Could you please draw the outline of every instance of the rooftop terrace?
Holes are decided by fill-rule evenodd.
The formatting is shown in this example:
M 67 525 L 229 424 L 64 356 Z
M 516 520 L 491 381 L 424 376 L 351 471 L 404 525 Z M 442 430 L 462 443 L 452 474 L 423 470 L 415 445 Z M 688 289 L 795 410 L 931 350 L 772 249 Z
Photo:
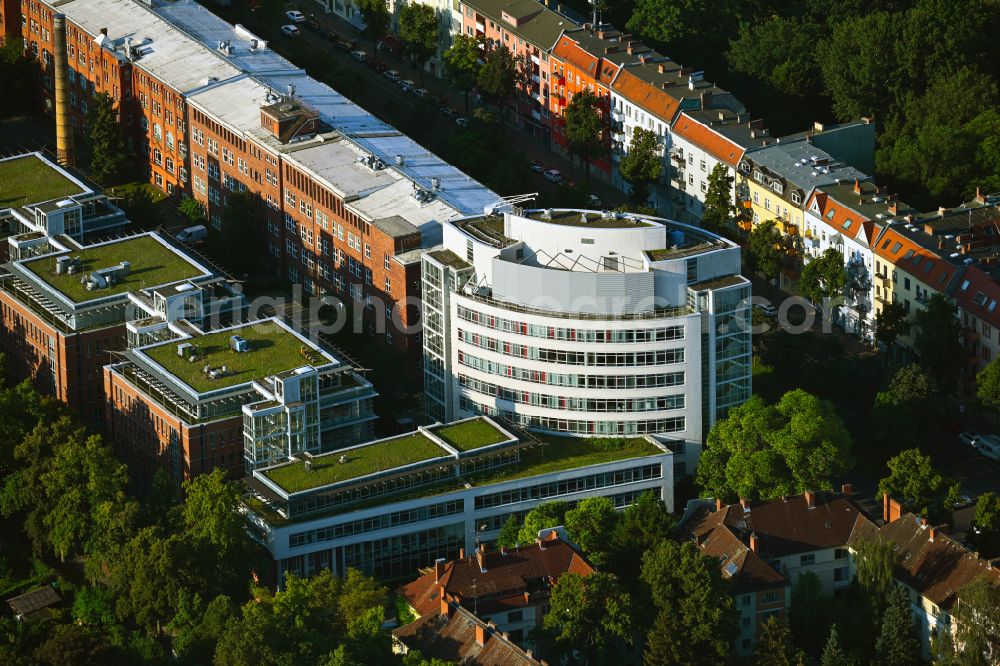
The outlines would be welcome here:
M 74 182 L 34 154 L 0 161 L 0 208 L 17 208 L 27 205 L 80 194 L 85 191 L 79 184 Z
M 80 303 L 108 296 L 177 282 L 207 274 L 204 270 L 152 236 L 142 235 L 118 241 L 85 247 L 81 250 L 63 254 L 80 258 L 83 269 L 73 274 L 55 272 L 55 254 L 24 262 L 20 265 L 75 303 Z M 88 291 L 80 279 L 92 271 L 117 265 L 124 260 L 131 263 L 131 272 L 109 287 Z
M 216 332 L 186 340 L 173 340 L 167 343 L 142 349 L 145 354 L 182 382 L 199 393 L 246 383 L 310 364 L 321 365 L 330 362 L 327 357 L 284 328 L 274 323 L 266 322 Z M 230 349 L 231 335 L 239 335 L 250 343 L 251 351 L 239 353 Z M 194 345 L 195 362 L 177 354 L 177 344 L 187 341 Z M 214 369 L 227 366 L 225 375 L 212 379 L 202 371 L 206 364 Z
M 538 221 L 553 224 L 597 228 L 636 228 L 654 226 L 649 222 L 623 216 L 607 216 L 597 212 L 583 212 L 575 210 L 555 210 L 551 211 L 537 210 L 526 213 L 529 218 Z
M 263 472 L 265 476 L 289 493 L 293 493 L 361 477 L 382 471 L 444 456 L 448 453 L 436 443 L 419 431 L 405 435 L 346 450 L 315 457 L 310 461 L 311 470 L 307 470 L 304 462 L 294 462 L 272 468 Z M 345 463 L 340 462 L 341 455 L 346 457 Z

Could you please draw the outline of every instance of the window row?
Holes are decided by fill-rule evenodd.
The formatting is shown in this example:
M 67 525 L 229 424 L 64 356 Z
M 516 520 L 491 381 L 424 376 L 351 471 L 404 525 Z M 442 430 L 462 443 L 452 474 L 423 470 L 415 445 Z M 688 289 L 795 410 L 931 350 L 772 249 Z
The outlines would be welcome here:
M 683 326 L 673 326 L 644 329 L 580 329 L 531 324 L 482 313 L 459 304 L 458 311 L 458 318 L 495 330 L 548 339 L 582 342 L 631 343 L 683 340 L 685 335 Z

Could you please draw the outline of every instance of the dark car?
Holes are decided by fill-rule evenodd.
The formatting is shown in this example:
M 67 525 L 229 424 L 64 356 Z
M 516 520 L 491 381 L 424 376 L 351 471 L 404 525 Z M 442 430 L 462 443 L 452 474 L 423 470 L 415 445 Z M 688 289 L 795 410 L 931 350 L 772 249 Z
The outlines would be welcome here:
M 355 42 L 341 38 L 334 36 L 334 44 L 335 48 L 341 51 L 346 52 L 351 52 L 355 47 Z
M 379 73 L 382 73 L 386 71 L 387 67 L 385 63 L 381 61 L 377 60 L 369 60 L 368 64 Z

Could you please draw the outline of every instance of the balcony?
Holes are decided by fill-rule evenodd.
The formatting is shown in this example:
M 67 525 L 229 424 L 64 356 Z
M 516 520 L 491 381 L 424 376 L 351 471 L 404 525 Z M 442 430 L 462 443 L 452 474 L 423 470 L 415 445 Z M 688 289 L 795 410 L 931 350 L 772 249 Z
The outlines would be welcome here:
M 672 160 L 682 163 L 686 162 L 682 151 L 671 151 L 670 156 Z

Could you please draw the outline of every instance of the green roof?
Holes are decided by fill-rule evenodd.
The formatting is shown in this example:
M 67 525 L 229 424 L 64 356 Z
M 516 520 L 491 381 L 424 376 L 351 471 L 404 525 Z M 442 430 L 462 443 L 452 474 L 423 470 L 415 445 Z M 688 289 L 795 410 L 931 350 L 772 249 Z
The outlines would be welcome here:
M 0 208 L 14 208 L 83 193 L 85 190 L 35 155 L 24 156 L 0 162 Z
M 269 322 L 265 322 L 217 332 L 186 340 L 177 340 L 141 350 L 149 357 L 178 379 L 198 392 L 204 392 L 250 382 L 307 365 L 322 365 L 330 362 L 327 358 L 284 328 Z M 230 349 L 230 339 L 231 335 L 239 335 L 250 343 L 251 351 L 239 353 Z M 189 341 L 194 347 L 197 360 L 191 361 L 177 354 L 177 345 Z M 227 375 L 212 379 L 203 372 L 205 364 L 216 370 L 225 364 Z
M 446 443 L 459 451 L 469 451 L 505 441 L 509 438 L 485 419 L 479 418 L 431 428 L 431 432 Z
M 537 434 L 538 439 L 545 445 L 521 450 L 519 463 L 485 472 L 467 479 L 475 485 L 480 486 L 571 469 L 632 458 L 656 455 L 664 452 L 643 438 L 576 438 Z
M 151 236 L 139 236 L 115 242 L 86 247 L 78 251 L 69 252 L 69 256 L 80 257 L 84 270 L 71 274 L 55 274 L 55 255 L 50 255 L 23 263 L 23 267 L 74 302 L 79 303 L 136 290 L 155 287 L 197 277 L 206 274 L 203 270 Z M 131 263 L 131 273 L 109 287 L 88 292 L 80 278 L 95 270 L 114 266 L 126 260 Z
M 629 217 L 604 217 L 602 213 L 587 212 L 576 210 L 554 210 L 548 215 L 543 211 L 534 211 L 529 214 L 530 218 L 538 221 L 553 224 L 594 228 L 629 228 L 652 227 L 655 223 Z M 582 221 L 586 214 L 586 222 Z
M 311 462 L 311 471 L 306 470 L 303 462 L 295 462 L 273 468 L 264 472 L 268 478 L 289 493 L 293 493 L 312 488 L 319 487 L 426 460 L 446 456 L 447 452 L 420 432 L 416 432 L 345 451 L 335 452 L 314 458 Z M 348 458 L 345 463 L 338 462 L 342 454 Z

